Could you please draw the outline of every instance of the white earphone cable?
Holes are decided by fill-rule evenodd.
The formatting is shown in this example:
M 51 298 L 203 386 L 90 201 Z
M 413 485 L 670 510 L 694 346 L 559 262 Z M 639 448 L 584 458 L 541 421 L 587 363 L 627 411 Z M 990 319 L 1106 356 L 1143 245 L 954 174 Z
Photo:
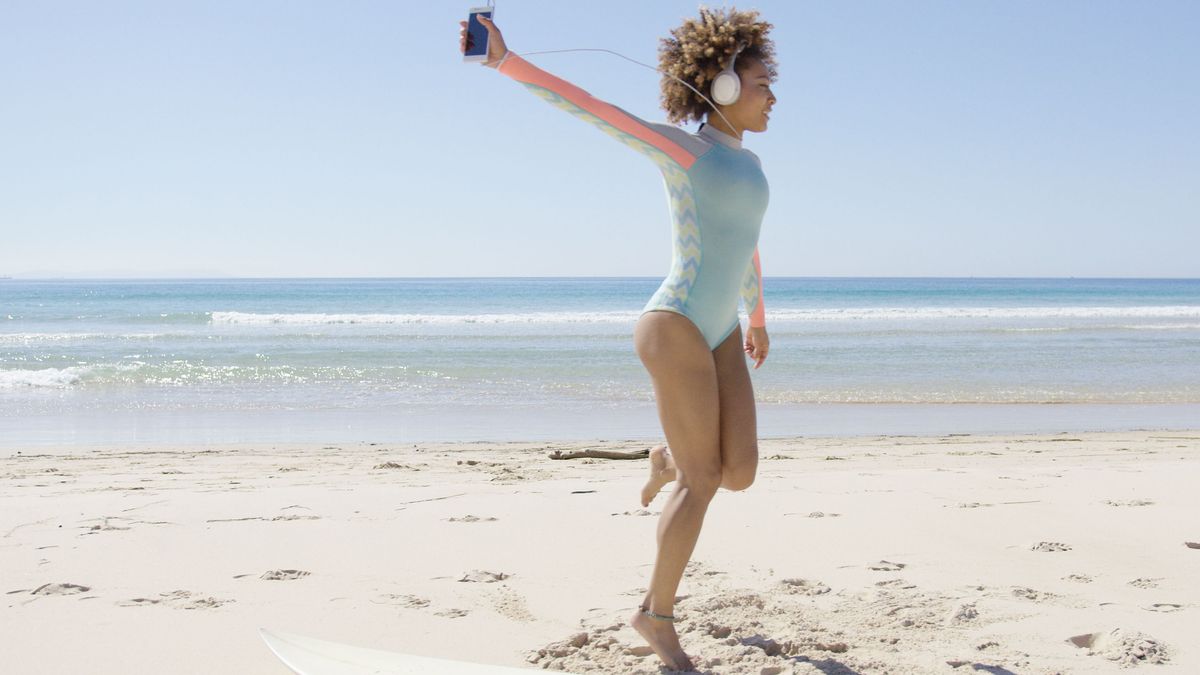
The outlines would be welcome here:
M 673 78 L 686 86 L 710 104 L 712 108 L 725 122 L 730 130 L 735 128 L 711 100 L 693 86 L 681 79 L 656 67 L 638 61 L 611 50 L 600 48 L 578 48 L 576 49 L 549 50 L 520 53 L 513 50 L 507 50 L 512 53 L 522 57 L 531 54 L 539 54 L 580 51 L 595 51 L 606 52 L 618 56 L 634 63 L 651 69 Z

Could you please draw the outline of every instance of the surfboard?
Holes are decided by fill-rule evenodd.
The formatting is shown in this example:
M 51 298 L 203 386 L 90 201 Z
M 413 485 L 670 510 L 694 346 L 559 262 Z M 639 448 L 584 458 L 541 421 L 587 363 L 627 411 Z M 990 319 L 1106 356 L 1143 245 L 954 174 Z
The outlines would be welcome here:
M 260 628 L 260 635 L 274 654 L 289 668 L 298 675 L 527 675 L 532 672 L 561 673 L 566 672 L 533 668 L 527 669 L 405 654 L 344 644 Z

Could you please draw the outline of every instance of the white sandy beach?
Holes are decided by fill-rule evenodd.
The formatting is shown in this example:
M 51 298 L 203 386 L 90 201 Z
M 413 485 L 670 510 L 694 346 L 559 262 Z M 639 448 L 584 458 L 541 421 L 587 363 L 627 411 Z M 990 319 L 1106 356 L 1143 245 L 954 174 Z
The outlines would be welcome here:
M 0 462 L 0 578 L 4 595 L 0 640 L 5 673 L 288 673 L 258 638 L 259 626 L 397 652 L 582 673 L 658 673 L 660 661 L 626 622 L 645 593 L 655 553 L 655 529 L 665 493 L 644 510 L 637 502 L 647 460 L 549 459 L 553 450 L 644 450 L 645 441 L 500 443 L 166 446 L 6 451 Z M 758 480 L 747 492 L 720 491 L 712 503 L 675 607 L 682 644 L 703 673 L 1009 673 L 1200 672 L 1200 430 L 1024 435 L 885 436 L 762 440 Z

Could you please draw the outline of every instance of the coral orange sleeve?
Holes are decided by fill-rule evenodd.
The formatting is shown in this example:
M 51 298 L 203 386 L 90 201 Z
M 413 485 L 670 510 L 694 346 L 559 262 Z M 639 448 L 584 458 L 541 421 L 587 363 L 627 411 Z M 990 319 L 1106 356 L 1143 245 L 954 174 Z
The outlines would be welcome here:
M 534 93 L 548 102 L 590 123 L 638 151 L 656 160 L 673 162 L 685 169 L 690 168 L 696 157 L 681 145 L 655 129 L 653 125 L 613 105 L 594 97 L 584 90 L 533 65 L 510 50 L 501 60 L 497 70 L 503 74 L 523 84 Z

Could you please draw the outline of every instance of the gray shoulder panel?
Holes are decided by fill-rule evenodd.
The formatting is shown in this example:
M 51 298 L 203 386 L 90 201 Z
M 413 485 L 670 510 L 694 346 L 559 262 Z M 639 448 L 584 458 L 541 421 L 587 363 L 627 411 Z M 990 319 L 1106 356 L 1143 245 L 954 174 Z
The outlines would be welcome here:
M 698 156 L 708 151 L 712 144 L 708 141 L 676 126 L 666 123 L 650 122 L 646 124 L 662 135 L 668 138 L 682 147 L 694 156 Z
M 698 156 L 709 150 L 712 146 L 711 142 L 674 125 L 660 122 L 650 122 L 630 113 L 622 108 L 612 105 L 618 110 L 637 122 L 677 144 L 694 156 Z

